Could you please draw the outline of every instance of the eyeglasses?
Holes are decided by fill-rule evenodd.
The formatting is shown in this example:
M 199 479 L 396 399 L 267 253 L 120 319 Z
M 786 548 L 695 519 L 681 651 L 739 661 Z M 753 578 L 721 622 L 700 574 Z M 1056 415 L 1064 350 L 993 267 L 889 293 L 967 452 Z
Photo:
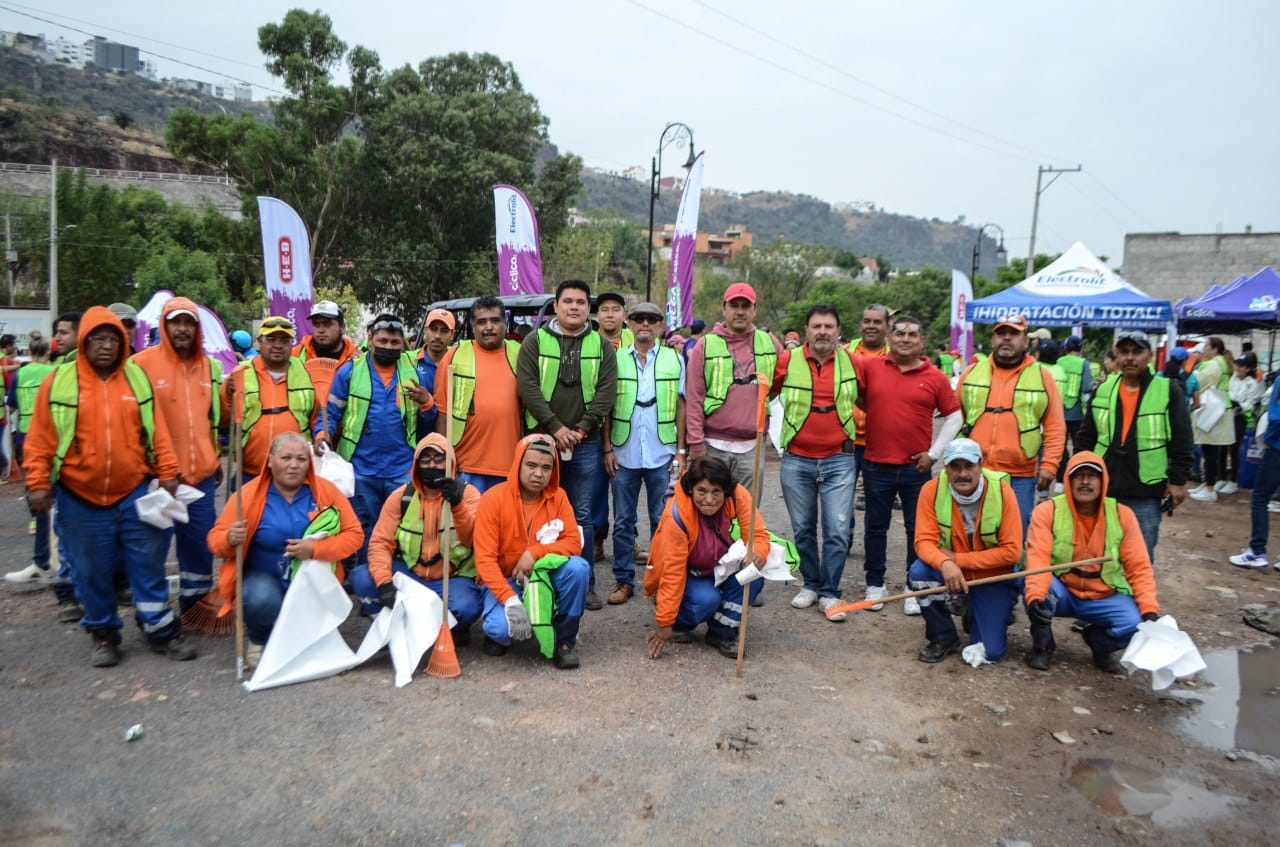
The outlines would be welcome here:
M 117 333 L 105 333 L 99 334 L 95 333 L 87 336 L 85 340 L 88 343 L 104 345 L 118 345 L 122 344 L 122 339 Z
M 399 321 L 384 320 L 373 323 L 368 329 L 369 334 L 382 330 L 386 330 L 394 332 L 405 333 L 405 327 L 403 323 Z
M 647 324 L 656 324 L 661 323 L 663 319 L 657 316 L 650 314 L 642 314 L 638 315 L 632 315 L 629 320 L 636 323 Z

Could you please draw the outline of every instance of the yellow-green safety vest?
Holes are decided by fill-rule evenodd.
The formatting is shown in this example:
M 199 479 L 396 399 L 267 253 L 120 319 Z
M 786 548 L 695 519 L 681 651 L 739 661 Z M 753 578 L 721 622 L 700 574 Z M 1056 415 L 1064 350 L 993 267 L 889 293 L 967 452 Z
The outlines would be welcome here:
M 1132 595 L 1133 591 L 1127 580 L 1119 556 L 1119 547 L 1122 535 L 1118 514 L 1117 501 L 1107 496 L 1103 501 L 1103 517 L 1105 521 L 1105 535 L 1103 555 L 1108 559 L 1097 574 L 1104 583 L 1119 593 Z M 1053 497 L 1054 515 L 1052 524 L 1054 540 L 1051 551 L 1051 565 L 1065 564 L 1074 560 L 1074 522 L 1072 513 L 1064 494 Z M 1073 568 L 1072 572 L 1080 576 L 1092 576 L 1094 572 L 1087 572 Z
M 1003 511 L 1002 481 L 1009 478 L 1009 474 L 983 468 L 982 473 L 986 483 L 980 507 L 978 534 L 987 550 L 999 545 L 999 532 Z M 939 547 L 952 551 L 951 541 L 953 496 L 951 492 L 947 474 L 945 470 L 939 476 L 934 503 L 939 529 Z
M 1076 355 L 1065 355 L 1059 359 L 1057 363 L 1065 375 L 1065 380 L 1059 380 L 1059 386 L 1062 397 L 1064 409 L 1071 409 L 1079 403 L 1082 391 L 1084 370 L 1089 364 L 1086 360 Z
M 989 358 L 975 364 L 964 378 L 960 399 L 965 415 L 964 434 L 968 434 L 981 416 L 989 411 L 998 413 L 1011 412 L 1015 417 L 1020 435 L 1019 442 L 1024 455 L 1029 458 L 1036 457 L 1042 445 L 1041 421 L 1048 407 L 1048 395 L 1045 388 L 1043 366 L 1033 362 L 1020 373 L 1013 392 L 1013 409 L 994 409 L 987 406 L 991 386 L 993 363 Z
M 704 415 L 709 416 L 721 407 L 727 398 L 729 387 L 735 382 L 733 358 L 723 337 L 714 333 L 705 335 L 704 350 L 704 378 L 706 389 L 703 405 Z M 753 351 L 755 372 L 764 374 L 766 380 L 771 380 L 777 363 L 778 353 L 771 334 L 758 329 L 753 331 Z M 756 382 L 753 373 L 745 382 Z
M 676 422 L 682 361 L 680 355 L 664 345 L 651 348 L 649 356 L 657 356 L 654 364 L 657 416 L 657 431 L 660 442 L 668 445 L 677 443 L 677 429 Z M 631 435 L 631 420 L 636 406 L 638 394 L 638 371 L 632 345 L 617 350 L 617 388 L 611 416 L 610 442 L 616 447 L 624 445 Z
M 792 350 L 779 396 L 784 412 L 780 443 L 784 451 L 812 412 L 813 385 L 812 374 L 804 348 L 800 347 Z M 858 393 L 856 371 L 844 350 L 837 349 L 830 359 L 834 364 L 834 376 L 835 400 L 834 409 L 826 408 L 823 413 L 834 411 L 841 426 L 848 438 L 852 440 L 856 438 L 856 425 L 853 419 L 853 412 Z
M 468 420 L 473 412 L 473 402 L 476 388 L 475 349 L 473 340 L 466 340 L 459 343 L 453 355 L 452 366 L 454 379 L 453 386 L 452 406 L 449 411 L 454 423 L 452 435 L 452 446 L 456 447 L 460 442 Z M 513 340 L 505 340 L 505 353 L 513 374 L 516 373 L 520 343 Z
M 340 515 L 336 507 L 330 506 L 320 511 L 308 524 L 303 531 L 302 535 L 303 539 L 323 532 L 326 537 L 337 534 L 340 530 Z M 286 579 L 292 581 L 302 561 L 291 557 L 288 563 Z M 336 574 L 336 561 L 330 565 Z
M 338 441 L 335 448 L 341 457 L 350 461 L 364 429 L 372 395 L 374 365 L 366 354 L 353 358 L 348 388 L 348 394 L 343 410 Z M 418 404 L 407 401 L 403 395 L 403 388 L 409 385 L 418 386 L 419 382 L 412 354 L 407 351 L 401 354 L 396 363 L 397 387 L 396 397 L 406 437 L 406 443 L 412 448 L 416 446 Z
M 310 420 L 315 404 L 315 391 L 310 377 L 300 359 L 291 357 L 288 362 L 286 374 L 286 384 L 288 408 L 295 420 L 300 434 L 307 440 L 311 440 Z M 250 431 L 262 416 L 260 385 L 256 369 L 251 362 L 244 369 L 244 387 L 242 433 L 242 445 L 247 444 Z
M 579 361 L 580 371 L 580 383 L 584 405 L 589 405 L 596 393 L 603 352 L 603 339 L 599 332 L 588 330 L 582 337 Z M 561 348 L 558 337 L 541 327 L 537 331 L 539 383 L 541 395 L 545 401 L 550 402 L 558 380 Z M 525 416 L 527 427 L 532 431 L 537 425 L 537 421 L 527 410 Z
M 44 362 L 32 362 L 22 366 L 18 371 L 15 380 L 14 391 L 18 413 L 15 431 L 22 434 L 28 432 L 39 388 L 46 377 L 57 368 L 54 364 Z
M 57 439 L 49 480 L 51 485 L 57 482 L 62 464 L 74 441 L 79 401 L 79 388 L 76 364 L 74 360 L 58 366 L 53 375 L 49 395 L 50 411 Z M 140 367 L 127 359 L 122 366 L 123 373 L 137 402 L 143 433 L 143 443 L 148 464 L 155 465 L 154 441 L 154 406 L 152 389 L 146 376 Z
M 1165 377 L 1154 377 L 1140 397 L 1132 425 L 1136 440 L 1139 480 L 1146 485 L 1153 485 L 1168 479 L 1168 460 L 1167 447 L 1171 438 L 1171 425 L 1169 413 L 1169 383 Z M 1096 452 L 1104 458 L 1113 440 L 1117 426 L 1121 424 L 1123 416 L 1118 413 L 1120 374 L 1112 374 L 1100 385 L 1094 395 L 1091 406 L 1097 433 Z
M 423 509 L 419 493 L 411 482 L 405 491 L 413 490 L 412 496 L 401 498 L 402 515 L 396 531 L 397 548 L 406 564 L 410 569 L 420 564 L 422 540 L 424 529 Z M 450 545 L 450 561 L 454 576 L 475 578 L 476 572 L 472 550 L 459 542 L 455 533 Z M 437 526 L 437 546 L 443 533 L 443 527 Z M 450 508 L 448 502 L 442 499 L 441 509 Z

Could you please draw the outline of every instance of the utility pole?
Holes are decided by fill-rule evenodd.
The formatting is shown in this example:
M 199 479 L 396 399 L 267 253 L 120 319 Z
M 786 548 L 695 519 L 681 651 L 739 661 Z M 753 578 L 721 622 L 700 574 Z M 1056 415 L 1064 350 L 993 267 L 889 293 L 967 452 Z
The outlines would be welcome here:
M 1038 221 L 1038 211 L 1041 194 L 1049 188 L 1061 174 L 1078 172 L 1082 171 L 1082 164 L 1072 168 L 1058 168 L 1040 165 L 1037 170 L 1037 182 L 1031 227 L 1029 251 L 1027 266 L 1027 279 L 1034 275 L 1036 233 Z M 1042 179 L 1044 174 L 1054 174 L 1051 180 L 1042 186 Z
M 16 256 L 12 250 L 10 223 L 10 216 L 7 211 L 5 214 L 5 259 L 8 272 L 8 306 L 13 307 L 15 303 L 15 277 L 13 268 L 16 261 Z
M 57 161 L 55 157 L 51 161 L 50 225 L 49 288 L 49 299 L 50 321 L 55 320 L 58 313 L 57 308 L 57 291 L 58 273 L 57 260 L 58 256 L 57 241 Z

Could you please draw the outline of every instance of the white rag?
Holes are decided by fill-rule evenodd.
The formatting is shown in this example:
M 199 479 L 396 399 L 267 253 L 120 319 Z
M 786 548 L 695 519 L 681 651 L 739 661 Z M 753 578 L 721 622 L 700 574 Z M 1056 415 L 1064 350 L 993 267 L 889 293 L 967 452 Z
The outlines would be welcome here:
M 980 641 L 963 648 L 961 652 L 962 659 L 970 665 L 976 668 L 984 664 L 994 664 L 987 657 L 985 645 Z
M 1145 621 L 1141 623 L 1121 658 L 1121 664 L 1131 673 L 1136 670 L 1146 670 L 1152 673 L 1152 690 L 1157 691 L 1166 689 L 1176 680 L 1203 671 L 1207 666 L 1189 635 L 1179 629 L 1176 621 L 1172 616 L 1166 615 L 1155 621 Z

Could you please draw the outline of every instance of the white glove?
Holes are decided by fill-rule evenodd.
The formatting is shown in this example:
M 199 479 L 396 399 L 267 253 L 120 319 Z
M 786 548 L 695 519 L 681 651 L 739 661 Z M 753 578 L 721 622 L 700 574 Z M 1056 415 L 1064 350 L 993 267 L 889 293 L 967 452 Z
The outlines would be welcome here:
M 520 599 L 513 595 L 504 604 L 505 614 L 508 625 L 509 635 L 513 640 L 518 641 L 526 640 L 532 637 L 532 628 L 528 613 Z

